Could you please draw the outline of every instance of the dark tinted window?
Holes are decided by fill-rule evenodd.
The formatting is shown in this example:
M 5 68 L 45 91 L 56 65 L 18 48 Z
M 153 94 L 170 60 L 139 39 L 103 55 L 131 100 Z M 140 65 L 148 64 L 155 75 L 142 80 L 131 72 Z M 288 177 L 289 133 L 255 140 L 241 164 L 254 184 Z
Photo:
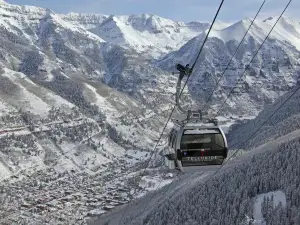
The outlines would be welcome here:
M 172 146 L 174 149 L 175 147 L 177 134 L 176 130 L 173 135 Z
M 174 137 L 176 130 L 174 129 L 172 129 L 169 135 L 169 145 L 171 146 L 172 145 L 172 141 Z
M 209 131 L 210 130 L 206 130 L 206 132 L 202 134 L 201 135 L 201 130 L 199 130 L 199 135 L 196 131 L 194 134 L 193 130 L 185 130 L 181 140 L 181 144 L 180 148 L 183 149 L 201 149 L 205 148 L 213 150 L 219 150 L 224 149 L 225 145 L 223 137 L 221 133 L 217 130 L 211 130 L 212 133 L 208 133 Z

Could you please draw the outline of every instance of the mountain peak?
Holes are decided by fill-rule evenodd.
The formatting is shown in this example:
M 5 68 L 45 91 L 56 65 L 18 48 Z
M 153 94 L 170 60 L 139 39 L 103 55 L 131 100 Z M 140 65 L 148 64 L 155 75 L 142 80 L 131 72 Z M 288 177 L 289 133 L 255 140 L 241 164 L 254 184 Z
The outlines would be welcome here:
M 262 21 L 265 22 L 275 19 L 274 18 L 274 17 L 269 17 L 266 19 Z
M 216 20 L 213 26 L 213 29 L 217 30 L 221 30 L 224 29 L 229 26 L 233 24 L 232 23 L 228 23 L 220 20 Z M 206 23 L 209 24 L 211 23 Z
M 253 20 L 248 17 L 246 17 L 246 18 L 235 23 L 228 27 L 229 29 L 230 27 L 236 29 L 238 28 L 245 29 L 245 31 L 246 31 L 252 22 L 252 21 Z
M 229 25 L 224 27 L 226 28 L 220 29 L 214 28 L 211 33 L 211 36 L 216 37 L 224 41 L 225 42 L 235 39 L 236 40 L 241 40 L 251 23 L 253 19 L 247 18 L 244 19 L 230 25 L 228 24 Z
M 279 16 L 274 16 L 272 17 L 268 17 L 267 19 L 263 20 L 263 22 L 267 23 L 265 22 L 272 24 L 270 23 L 274 23 L 278 20 Z M 279 22 L 284 21 L 294 22 L 295 21 L 290 18 L 286 16 L 282 15 L 280 19 L 279 18 Z

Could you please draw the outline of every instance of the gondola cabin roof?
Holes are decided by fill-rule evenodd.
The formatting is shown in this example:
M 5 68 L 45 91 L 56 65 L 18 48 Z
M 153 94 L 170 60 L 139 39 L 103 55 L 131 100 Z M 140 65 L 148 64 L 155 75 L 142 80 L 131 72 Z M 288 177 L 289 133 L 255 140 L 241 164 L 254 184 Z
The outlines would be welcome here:
M 183 126 L 187 129 L 192 128 L 219 128 L 219 127 L 212 123 L 188 123 Z
M 184 127 L 184 129 L 219 129 L 221 128 L 213 123 L 197 122 L 191 122 L 183 123 L 179 121 L 174 122 L 175 128 L 179 128 Z
M 200 129 L 192 129 L 184 131 L 184 134 L 212 134 L 214 133 L 217 134 L 221 132 L 217 129 L 219 128 L 212 129 L 214 128 L 207 129 L 203 128 L 198 128 Z

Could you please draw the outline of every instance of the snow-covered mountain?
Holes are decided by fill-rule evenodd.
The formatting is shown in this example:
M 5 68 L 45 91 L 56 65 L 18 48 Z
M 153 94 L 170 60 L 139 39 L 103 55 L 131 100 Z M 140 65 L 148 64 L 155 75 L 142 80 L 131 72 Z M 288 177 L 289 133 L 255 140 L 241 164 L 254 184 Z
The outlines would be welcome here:
M 142 53 L 151 57 L 157 58 L 162 55 L 178 49 L 186 42 L 208 28 L 209 24 L 195 23 L 189 23 L 177 22 L 154 15 L 142 14 L 143 15 L 120 16 L 110 16 L 102 23 L 90 31 L 102 37 L 107 41 L 115 43 L 125 47 L 131 47 Z
M 119 45 L 125 48 L 133 48 L 140 53 L 147 55 L 151 58 L 159 58 L 168 53 L 178 49 L 189 40 L 204 31 L 209 27 L 209 23 L 197 22 L 193 22 L 187 23 L 174 21 L 151 14 L 129 15 L 109 15 L 78 13 L 70 13 L 66 15 L 60 15 L 63 19 L 73 24 L 82 26 L 91 32 L 101 37 L 105 40 Z M 219 29 L 230 25 L 229 24 L 218 21 L 214 27 Z
M 270 224 L 300 224 L 300 218 L 300 182 L 298 178 L 300 171 L 299 157 L 300 137 L 300 126 L 296 122 L 299 118 L 299 99 L 300 95 L 299 86 L 292 90 L 262 111 L 257 118 L 249 121 L 245 124 L 236 125 L 230 132 L 232 139 L 238 140 L 242 143 L 248 138 L 261 126 L 262 122 L 268 121 L 256 136 L 250 139 L 246 147 L 249 151 L 241 156 L 231 160 L 214 175 L 216 168 L 212 167 L 210 171 L 206 168 L 198 172 L 183 175 L 170 184 L 155 192 L 149 193 L 144 197 L 125 207 L 121 207 L 90 222 L 89 224 L 98 225 L 107 224 L 105 225 L 125 224 L 136 225 L 140 224 L 155 225 L 172 224 L 177 225 L 216 224 L 253 224 L 257 225 Z M 299 90 L 283 106 L 279 111 L 278 109 L 295 90 Z M 275 111 L 277 111 L 271 119 L 267 120 Z
M 299 40 L 300 24 L 283 16 L 280 20 L 275 28 L 254 59 L 249 68 L 245 72 L 245 69 L 267 35 L 271 28 L 277 18 L 272 18 L 262 21 L 256 21 L 250 30 L 224 75 L 216 91 L 216 84 L 223 72 L 250 24 L 252 20 L 246 19 L 238 22 L 221 30 L 213 30 L 195 68 L 195 75 L 190 78 L 188 85 L 189 91 L 194 100 L 200 102 L 199 96 L 203 96 L 206 100 L 213 90 L 215 94 L 210 102 L 214 111 L 217 111 L 231 89 L 236 83 L 239 77 L 244 73 L 237 86 L 234 91 L 235 97 L 230 98 L 222 111 L 227 112 L 233 109 L 241 115 L 250 109 L 255 115 L 265 103 L 270 103 L 283 93 L 291 88 L 297 81 L 299 74 Z M 162 59 L 157 61 L 157 65 L 164 70 L 172 71 L 176 63 L 192 64 L 205 37 L 205 33 L 203 33 L 192 39 L 177 51 L 171 52 Z
M 0 167 L 1 192 L 6 195 L 0 215 L 9 223 L 31 212 L 41 215 L 45 214 L 38 223 L 44 223 L 48 220 L 55 224 L 64 223 L 66 219 L 78 224 L 80 218 L 98 213 L 93 209 L 109 209 L 142 195 L 157 186 L 157 181 L 163 176 L 156 166 L 161 164 L 160 151 L 166 147 L 166 137 L 162 140 L 141 182 L 138 181 L 155 143 L 173 104 L 177 75 L 171 75 L 176 62 L 188 63 L 192 62 L 210 23 L 193 22 L 189 23 L 176 22 L 150 14 L 124 16 L 70 13 L 66 15 L 57 14 L 49 9 L 27 6 L 10 5 L 1 0 L 0 7 Z M 285 17 L 280 26 L 283 30 L 277 30 L 275 35 L 263 48 L 255 65 L 250 67 L 243 85 L 236 92 L 222 112 L 225 120 L 242 116 L 256 115 L 266 102 L 271 102 L 295 85 L 298 75 L 299 63 L 296 37 L 300 25 Z M 249 23 L 248 19 L 232 24 L 218 22 L 199 61 L 184 99 L 190 104 L 200 105 L 203 101 L 202 96 L 207 96 L 214 87 L 213 79 L 217 77 L 237 46 L 241 31 L 245 30 Z M 240 71 L 237 67 L 247 64 L 273 19 L 264 21 L 258 21 L 254 29 L 249 35 L 226 77 L 225 81 L 214 95 L 211 108 L 218 108 Z M 31 214 L 22 220 L 26 223 L 31 223 L 35 217 Z M 135 187 L 139 190 L 134 197 L 132 191 Z M 173 180 L 166 177 L 163 185 Z M 230 38 L 230 31 L 238 36 Z M 65 201 L 72 205 L 65 208 Z M 280 32 L 291 32 L 285 34 L 280 36 Z
M 129 187 L 136 185 L 134 179 L 135 173 L 143 167 L 143 163 L 149 156 L 164 120 L 163 113 L 156 116 L 151 107 L 141 103 L 138 99 L 110 87 L 104 83 L 119 83 L 118 75 L 133 68 L 144 71 L 144 75 L 136 73 L 136 77 L 147 77 L 147 72 L 162 71 L 143 61 L 133 49 L 127 50 L 118 45 L 106 42 L 100 37 L 86 30 L 83 26 L 68 22 L 50 10 L 27 6 L 0 4 L 0 34 L 0 137 L 1 141 L 0 154 L 0 168 L 1 192 L 8 196 L 12 194 L 11 201 L 5 203 L 6 209 L 1 209 L 1 224 L 13 219 L 19 220 L 21 215 L 29 210 L 37 207 L 44 212 L 44 205 L 58 200 L 54 207 L 52 222 L 56 224 L 60 219 L 57 215 L 64 217 L 70 212 L 62 210 L 63 198 L 77 199 L 75 192 L 83 193 L 84 202 L 98 195 L 98 188 L 121 204 L 131 199 Z M 76 209 L 82 208 L 72 216 L 76 220 L 81 217 L 82 209 L 87 213 L 94 208 L 76 203 Z M 10 185 L 23 188 L 14 192 L 6 190 Z M 157 100 L 153 97 L 149 96 L 148 104 Z M 119 189 L 125 190 L 123 194 L 117 197 Z M 149 79 L 149 83 L 155 79 L 157 75 Z M 91 193 L 82 190 L 91 189 Z M 94 182 L 87 182 L 90 178 Z M 93 186 L 98 182 L 97 187 Z

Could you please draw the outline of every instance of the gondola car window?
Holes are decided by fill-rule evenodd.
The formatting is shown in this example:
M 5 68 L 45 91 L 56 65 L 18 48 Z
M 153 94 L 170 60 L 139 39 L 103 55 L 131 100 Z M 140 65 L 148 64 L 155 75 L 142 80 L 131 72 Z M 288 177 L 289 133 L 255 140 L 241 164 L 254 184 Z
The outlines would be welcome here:
M 215 149 L 217 150 L 224 149 L 225 147 L 225 143 L 222 135 L 220 134 L 216 134 L 215 137 L 215 146 L 216 144 Z
M 172 143 L 172 148 L 175 148 L 176 141 L 177 133 L 175 132 L 174 131 Z
M 219 130 L 215 129 L 210 129 L 208 130 L 185 130 L 181 140 L 181 144 L 180 148 L 183 149 L 201 149 L 203 148 L 213 150 L 221 150 L 225 148 L 225 145 L 223 137 Z
M 194 134 L 190 134 L 188 135 L 183 135 L 182 139 L 182 143 L 210 143 L 212 142 L 212 138 L 210 134 L 200 134 L 202 135 Z
M 173 128 L 169 136 L 169 146 L 171 144 L 173 136 Z
M 185 134 L 182 136 L 181 143 L 181 149 L 194 149 L 205 148 L 209 148 L 211 145 L 212 139 L 211 134 Z
M 172 146 L 172 143 L 175 135 L 175 131 L 173 128 L 169 137 L 169 145 Z

